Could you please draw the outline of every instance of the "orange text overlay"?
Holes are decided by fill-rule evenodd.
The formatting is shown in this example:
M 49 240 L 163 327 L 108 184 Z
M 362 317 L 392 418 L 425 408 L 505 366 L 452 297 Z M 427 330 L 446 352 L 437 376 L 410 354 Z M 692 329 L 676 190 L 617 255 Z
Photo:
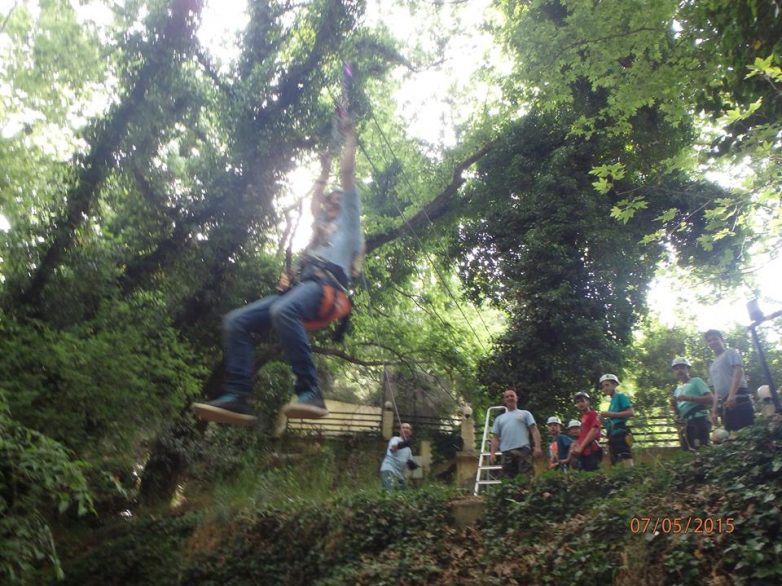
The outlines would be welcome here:
M 632 534 L 649 533 L 678 534 L 686 533 L 703 534 L 709 535 L 723 533 L 732 533 L 735 529 L 733 518 L 709 517 L 640 517 L 632 516 L 629 522 L 629 528 Z

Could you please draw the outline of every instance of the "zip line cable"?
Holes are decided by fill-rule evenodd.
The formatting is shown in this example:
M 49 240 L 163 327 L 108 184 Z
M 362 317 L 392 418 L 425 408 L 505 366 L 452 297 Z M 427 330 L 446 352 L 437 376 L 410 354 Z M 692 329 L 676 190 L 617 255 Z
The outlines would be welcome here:
M 425 248 L 422 240 L 410 224 L 400 206 L 398 199 L 394 196 L 394 205 L 408 230 L 419 244 L 425 257 L 432 267 L 438 280 L 463 317 L 465 322 L 484 353 L 488 351 L 470 322 L 461 306 L 448 285 L 443 275 Z M 365 146 L 361 140 L 356 137 L 357 144 L 362 153 L 376 175 L 380 177 L 380 171 L 369 154 Z M 370 108 L 370 113 L 375 124 L 381 132 L 388 148 L 395 160 L 399 160 L 388 142 Z M 332 100 L 337 107 L 343 107 L 346 102 L 344 97 L 339 100 L 334 96 L 333 92 L 329 89 L 328 91 Z M 478 316 L 487 332 L 491 335 L 479 311 Z M 440 321 L 445 323 L 445 320 L 433 309 Z M 417 195 L 408 181 L 408 186 L 415 196 Z M 427 218 L 432 226 L 433 224 L 427 213 Z M 346 91 L 343 85 L 343 97 Z M 367 289 L 369 295 L 369 289 Z
M 384 365 L 383 374 L 383 379 L 384 387 L 389 389 L 391 401 L 396 415 L 397 420 L 401 430 L 402 422 L 401 418 L 395 398 L 395 396 L 392 385 L 390 384 L 388 375 L 386 367 Z
M 369 319 L 371 327 L 374 332 L 375 338 L 379 340 L 376 318 L 372 309 L 372 294 L 368 282 L 364 273 L 362 271 L 361 277 L 364 287 L 367 293 L 367 315 Z M 390 392 L 391 399 L 400 428 L 402 424 L 401 418 L 397 407 L 393 387 L 388 382 L 386 367 L 384 364 L 383 371 L 383 383 L 384 389 L 388 389 Z
M 374 114 L 373 109 L 369 104 L 368 111 L 383 141 L 393 157 L 394 162 L 400 162 L 390 142 Z M 410 181 L 406 173 L 402 170 L 401 175 L 411 193 L 418 199 L 418 195 L 417 191 Z M 446 282 L 443 279 L 443 285 L 461 312 L 461 308 L 455 298 Z M 395 205 L 402 216 L 403 220 L 408 223 L 401 211 L 398 200 L 392 190 L 391 192 L 392 196 L 395 201 Z M 422 209 L 424 216 L 431 226 L 436 227 L 424 206 Z M 482 317 L 481 313 L 477 312 L 478 317 L 487 333 L 491 337 L 491 333 Z M 422 244 L 420 239 L 412 228 L 409 228 L 417 240 Z M 435 271 L 439 273 L 435 266 Z M 483 345 L 480 344 L 484 351 Z
M 364 287 L 367 292 L 367 314 L 369 318 L 371 327 L 374 332 L 376 339 L 379 339 L 378 332 L 377 319 L 375 313 L 372 309 L 372 294 L 367 280 L 363 272 L 361 276 Z M 439 379 L 439 377 L 434 377 L 437 381 L 437 387 L 450 399 L 459 404 L 459 400 L 449 391 L 444 388 L 442 383 Z M 436 318 L 444 325 L 447 327 L 448 323 L 432 308 L 431 310 Z M 422 310 L 427 311 L 427 310 L 416 302 L 416 303 Z M 390 391 L 393 395 L 393 388 L 389 386 Z M 395 400 L 393 396 L 391 400 Z M 401 420 L 399 422 L 401 426 Z
M 447 285 L 443 276 L 425 249 L 421 239 L 410 225 L 398 203 L 395 201 L 395 206 L 406 227 L 421 246 L 423 254 L 432 267 L 438 280 L 456 306 L 463 317 L 465 322 L 483 351 L 486 352 L 486 349 L 460 305 Z M 365 147 L 360 141 L 357 141 L 359 147 L 375 173 L 379 175 L 379 170 L 369 156 Z M 444 321 L 439 315 L 439 320 Z
M 425 248 L 423 241 L 410 224 L 403 211 L 395 194 L 391 191 L 394 205 L 408 230 L 421 247 L 422 252 L 432 267 L 438 280 L 459 311 L 482 350 L 486 352 L 486 348 L 470 322 L 460 304 L 454 295 L 441 272 L 432 258 Z M 379 176 L 379 170 L 374 163 L 368 153 L 367 150 L 361 141 L 356 142 L 375 173 Z M 386 139 L 386 145 L 394 158 L 395 161 L 400 161 L 391 148 Z M 383 136 L 384 136 L 374 115 L 370 108 L 370 115 Z M 412 188 L 404 173 L 402 174 L 414 195 L 418 195 Z M 477 313 L 486 330 L 490 334 L 488 329 L 479 312 Z M 433 222 L 427 216 L 430 223 L 434 226 Z
M 408 230 L 419 244 L 425 257 L 433 269 L 438 280 L 451 300 L 456 306 L 484 354 L 487 350 L 446 281 L 444 276 L 425 248 L 423 241 L 410 224 L 403 211 L 396 195 L 392 191 L 393 203 Z M 328 92 L 337 107 L 346 113 L 348 109 L 348 80 L 352 79 L 352 71 L 349 64 L 345 63 L 343 67 L 343 73 L 341 87 L 341 95 L 339 101 L 329 88 Z M 389 389 L 390 398 L 400 427 L 402 423 L 393 388 L 389 383 L 387 371 L 384 366 L 383 376 L 384 386 Z M 376 320 L 371 307 L 372 299 L 372 294 L 365 276 L 362 273 L 362 278 L 368 297 L 368 316 L 377 337 L 378 331 Z M 370 106 L 369 111 L 370 115 L 394 161 L 399 161 L 388 139 L 379 124 Z M 372 159 L 363 143 L 356 136 L 356 142 L 362 153 L 376 175 L 380 176 L 379 170 Z M 417 192 L 403 171 L 402 176 L 408 188 L 415 197 Z M 476 312 L 487 333 L 492 335 L 479 312 Z M 435 226 L 424 207 L 424 214 L 430 225 Z M 433 308 L 432 309 L 442 323 L 446 323 Z
M 352 68 L 349 63 L 343 61 L 342 65 L 340 89 L 340 96 L 338 100 L 329 87 L 328 91 L 336 107 L 337 112 L 332 121 L 331 137 L 329 147 L 329 149 L 333 149 L 342 143 L 342 137 L 339 131 L 339 123 L 338 116 L 341 114 L 348 115 L 349 109 L 349 90 L 353 75 Z M 365 276 L 362 271 L 361 276 L 365 288 L 367 292 L 367 314 L 376 338 L 379 339 L 376 318 L 372 309 L 372 294 Z M 402 421 L 398 408 L 393 387 L 389 382 L 386 365 L 383 369 L 383 383 L 384 389 L 388 389 L 391 400 L 400 429 L 401 429 Z M 360 144 L 357 137 L 355 143 Z

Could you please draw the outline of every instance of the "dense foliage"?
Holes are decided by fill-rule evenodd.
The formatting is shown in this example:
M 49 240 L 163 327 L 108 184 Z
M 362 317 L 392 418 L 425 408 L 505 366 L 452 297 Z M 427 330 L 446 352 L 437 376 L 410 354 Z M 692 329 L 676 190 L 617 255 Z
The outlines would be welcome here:
M 31 571 L 43 561 L 50 562 L 58 578 L 63 576 L 60 561 L 49 524 L 49 519 L 56 513 L 62 514 L 71 509 L 80 516 L 92 510 L 92 500 L 85 476 L 85 462 L 75 460 L 70 452 L 59 443 L 36 431 L 23 426 L 10 417 L 5 392 L 0 389 L 0 541 L 4 545 L 0 549 L 0 579 L 15 581 L 30 575 Z
M 649 224 L 665 210 L 675 205 L 678 219 L 670 219 L 673 226 L 688 216 L 691 227 L 671 240 L 679 250 L 697 249 L 696 240 L 703 232 L 703 206 L 723 193 L 718 187 L 689 180 L 681 174 L 662 175 L 654 182 L 648 178 L 660 160 L 681 149 L 690 132 L 667 127 L 659 114 L 649 110 L 638 115 L 631 136 L 619 138 L 598 135 L 589 139 L 568 136 L 573 115 L 561 110 L 550 114 L 531 112 L 507 130 L 501 144 L 479 164 L 479 175 L 469 191 L 472 216 L 458 226 L 454 248 L 461 258 L 461 269 L 475 298 L 489 298 L 510 311 L 509 329 L 497 340 L 494 353 L 481 366 L 482 381 L 491 386 L 517 382 L 523 405 L 548 410 L 567 405 L 574 390 L 592 387 L 602 372 L 620 372 L 638 317 L 644 313 L 646 292 L 658 262 L 668 254 L 665 247 L 644 240 Z M 615 192 L 605 195 L 595 192 L 592 169 L 602 161 L 611 160 L 624 155 L 629 170 L 621 182 L 622 190 L 635 191 L 642 185 L 656 196 L 631 220 L 619 226 L 611 218 L 611 211 L 621 196 Z M 585 107 L 598 98 L 584 90 Z
M 780 429 L 778 420 L 768 429 L 760 425 L 742 432 L 740 437 L 721 446 L 701 451 L 697 457 L 683 455 L 665 463 L 615 471 L 610 475 L 552 476 L 526 490 L 508 486 L 489 506 L 487 531 L 494 539 L 496 553 L 522 560 L 512 575 L 520 583 L 580 583 L 586 579 L 609 581 L 618 584 L 701 584 L 709 580 L 742 584 L 772 584 L 780 580 L 782 549 L 772 544 L 779 529 L 779 511 L 775 504 L 781 489 L 778 472 L 782 465 L 779 453 Z M 631 524 L 631 518 L 671 519 L 671 526 L 662 530 Z M 696 531 L 699 520 L 712 519 L 703 529 Z M 680 519 L 681 527 L 674 528 L 672 519 Z M 692 519 L 686 532 L 687 519 Z
M 533 482 L 507 482 L 487 498 L 485 513 L 477 527 L 458 528 L 452 510 L 465 498 L 439 488 L 392 494 L 369 491 L 321 501 L 295 499 L 278 506 L 256 505 L 225 519 L 190 514 L 128 523 L 103 530 L 112 540 L 87 541 L 88 552 L 67 565 L 68 583 L 93 584 L 121 581 L 125 584 L 141 584 L 155 576 L 166 583 L 363 584 L 581 584 L 586 580 L 620 584 L 702 583 L 776 584 L 782 576 L 782 550 L 776 542 L 781 523 L 777 504 L 782 492 L 779 471 L 782 467 L 780 421 L 747 429 L 726 444 L 662 462 L 601 473 L 549 473 Z M 666 524 L 664 530 L 643 529 L 641 518 L 680 520 L 680 525 Z
M 707 231 L 699 241 L 708 250 L 715 241 L 744 232 L 731 246 L 738 249 L 717 259 L 725 269 L 767 223 L 776 234 L 780 223 L 779 188 L 779 146 L 776 142 L 782 110 L 779 65 L 782 20 L 777 2 L 749 0 L 716 0 L 687 2 L 646 0 L 601 2 L 597 5 L 568 0 L 535 0 L 530 2 L 511 0 L 499 3 L 508 17 L 500 32 L 508 47 L 519 55 L 513 80 L 514 95 L 548 109 L 577 106 L 583 84 L 603 98 L 591 112 L 580 111 L 572 126 L 574 135 L 583 136 L 605 133 L 622 136 L 634 131 L 636 113 L 653 107 L 673 128 L 707 117 L 712 127 L 691 148 L 666 160 L 667 167 L 693 172 L 728 161 L 744 161 L 754 168 L 742 190 L 727 198 L 715 198 L 707 207 Z M 654 195 L 643 191 L 626 193 L 614 208 L 614 216 L 621 219 L 652 203 Z M 612 160 L 598 172 L 600 190 L 608 191 L 623 174 L 631 151 Z M 664 239 L 671 232 L 661 227 L 656 235 Z M 669 214 L 660 215 L 662 222 L 671 219 Z

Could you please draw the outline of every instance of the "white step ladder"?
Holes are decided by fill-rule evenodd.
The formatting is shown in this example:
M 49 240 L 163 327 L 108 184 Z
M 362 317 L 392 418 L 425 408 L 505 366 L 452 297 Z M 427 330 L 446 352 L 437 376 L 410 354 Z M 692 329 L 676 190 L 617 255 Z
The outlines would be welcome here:
M 480 446 L 479 458 L 474 489 L 474 495 L 478 497 L 481 486 L 499 484 L 502 480 L 495 478 L 492 474 L 493 471 L 501 470 L 502 465 L 489 465 L 488 461 L 490 454 L 490 439 L 489 435 L 492 428 L 492 412 L 500 411 L 494 415 L 499 415 L 507 411 L 506 406 L 494 406 L 488 408 L 486 412 L 483 437 Z

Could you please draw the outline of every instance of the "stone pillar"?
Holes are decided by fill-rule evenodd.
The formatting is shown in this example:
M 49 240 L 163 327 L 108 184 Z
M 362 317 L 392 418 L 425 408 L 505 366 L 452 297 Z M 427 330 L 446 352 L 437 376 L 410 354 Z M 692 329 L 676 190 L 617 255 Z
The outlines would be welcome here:
M 432 459 L 432 445 L 430 440 L 420 440 L 419 464 L 421 465 L 421 471 L 424 476 L 428 476 L 431 469 Z
M 386 401 L 382 413 L 382 434 L 385 439 L 388 440 L 392 437 L 394 430 L 394 423 L 395 423 L 392 403 L 390 401 Z
M 271 437 L 279 438 L 283 435 L 287 428 L 287 418 L 280 409 L 275 420 L 273 432 Z
M 474 422 L 472 416 L 473 411 L 471 407 L 468 405 L 463 408 L 463 416 L 461 424 L 461 437 L 463 441 L 463 451 L 468 452 L 474 452 L 476 443 L 475 437 Z
M 775 407 L 772 401 L 769 385 L 762 385 L 757 390 L 758 410 L 762 416 L 769 418 L 775 414 Z M 780 393 L 782 393 L 782 388 L 780 388 Z
M 457 486 L 471 489 L 474 485 L 477 473 L 478 465 L 478 457 L 475 451 L 462 451 L 456 453 L 456 475 L 455 479 Z
M 463 528 L 476 525 L 484 516 L 485 508 L 483 499 L 478 497 L 464 497 L 460 499 L 452 501 L 450 505 L 457 528 Z
M 456 453 L 456 475 L 455 479 L 457 486 L 471 488 L 474 484 L 477 472 L 478 464 L 478 454 L 475 449 L 476 444 L 472 409 L 469 405 L 465 405 L 462 410 L 463 414 L 461 425 L 461 438 L 463 442 L 463 450 Z

